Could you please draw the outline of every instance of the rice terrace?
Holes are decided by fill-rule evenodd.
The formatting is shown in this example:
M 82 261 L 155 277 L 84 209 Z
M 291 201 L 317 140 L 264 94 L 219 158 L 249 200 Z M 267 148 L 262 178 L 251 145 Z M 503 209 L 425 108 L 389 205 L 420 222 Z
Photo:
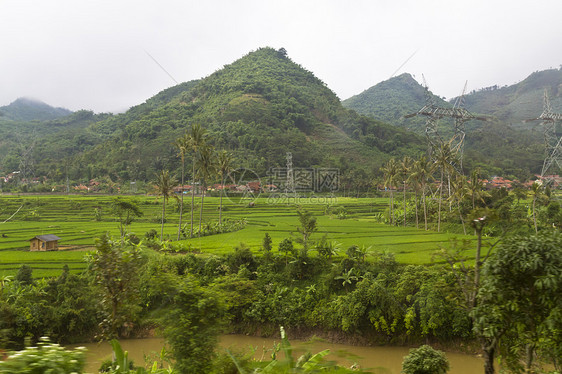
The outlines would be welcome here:
M 66 264 L 72 272 L 83 271 L 86 265 L 84 258 L 87 251 L 94 249 L 94 239 L 107 232 L 114 236 L 119 236 L 119 221 L 111 209 L 113 195 L 3 195 L 0 199 L 2 220 L 11 219 L 0 224 L 0 275 L 14 275 L 22 264 L 31 266 L 35 277 L 57 276 Z M 459 235 L 385 225 L 376 221 L 373 216 L 384 211 L 388 204 L 388 198 L 349 198 L 339 197 L 328 200 L 333 204 L 310 204 L 302 206 L 318 217 L 318 231 L 313 235 L 318 240 L 325 234 L 329 240 L 337 241 L 344 249 L 352 245 L 363 245 L 369 247 L 368 258 L 385 251 L 394 254 L 401 263 L 427 264 L 432 262 L 434 252 L 453 238 L 461 239 L 464 235 Z M 242 242 L 258 255 L 265 232 L 269 233 L 275 246 L 283 239 L 296 232 L 298 222 L 295 204 L 273 203 L 266 197 L 260 197 L 252 207 L 224 199 L 223 216 L 228 219 L 243 219 L 247 222 L 244 228 L 233 232 L 186 239 L 180 241 L 189 251 L 203 255 L 224 254 L 231 251 Z M 135 218 L 127 230 L 141 238 L 152 229 L 159 231 L 162 201 L 154 196 L 132 196 L 144 213 L 142 217 Z M 29 240 L 35 235 L 53 234 L 60 237 L 60 251 L 33 252 L 29 251 Z M 170 201 L 164 232 L 167 239 L 175 238 L 179 216 L 176 201 Z M 219 198 L 207 196 L 204 207 L 204 222 L 218 218 Z M 344 220 L 329 211 L 335 211 L 342 208 L 347 212 Z M 101 217 L 96 218 L 96 210 Z

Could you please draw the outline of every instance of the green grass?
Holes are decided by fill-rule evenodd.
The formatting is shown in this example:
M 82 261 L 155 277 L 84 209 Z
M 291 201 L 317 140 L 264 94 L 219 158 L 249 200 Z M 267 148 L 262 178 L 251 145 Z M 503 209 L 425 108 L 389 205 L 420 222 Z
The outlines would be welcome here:
M 62 196 L 41 195 L 37 196 L 0 196 L 0 275 L 14 275 L 21 264 L 27 264 L 33 268 L 35 278 L 59 274 L 64 264 L 68 264 L 72 272 L 85 269 L 84 254 L 93 247 L 95 238 L 107 232 L 114 236 L 119 236 L 119 226 L 116 218 L 111 212 L 111 196 L 94 196 L 90 195 Z M 351 245 L 363 245 L 371 247 L 370 257 L 376 252 L 387 251 L 395 254 L 397 260 L 402 263 L 421 264 L 431 263 L 434 252 L 441 246 L 445 246 L 452 238 L 464 236 L 420 230 L 410 227 L 395 227 L 378 223 L 374 219 L 375 214 L 384 211 L 389 200 L 383 198 L 358 199 L 348 198 L 331 199 L 332 206 L 343 207 L 348 211 L 347 219 L 339 219 L 325 213 L 326 205 L 322 200 L 300 200 L 304 207 L 317 217 L 318 230 L 311 239 L 320 239 L 325 233 L 329 239 L 341 243 L 342 252 Z M 298 222 L 295 205 L 283 203 L 272 203 L 272 199 L 263 197 L 256 200 L 255 206 L 251 207 L 224 199 L 223 217 L 235 219 L 244 218 L 249 222 L 244 229 L 234 232 L 184 240 L 199 252 L 206 254 L 223 254 L 232 251 L 235 246 L 244 243 L 258 254 L 265 232 L 269 233 L 273 241 L 274 252 L 283 238 L 291 237 L 296 238 Z M 151 196 L 135 196 L 144 214 L 130 225 L 129 230 L 140 237 L 153 228 L 160 234 L 159 218 L 161 214 L 162 202 Z M 62 238 L 59 245 L 70 246 L 74 249 L 54 252 L 29 252 L 29 239 L 40 234 L 54 234 Z M 176 239 L 179 216 L 176 202 L 172 201 L 167 206 L 167 221 L 164 232 L 165 239 Z M 219 197 L 205 197 L 203 221 L 218 220 Z M 186 195 L 183 223 L 190 223 L 190 197 Z M 102 221 L 94 221 L 94 211 L 97 207 L 102 213 Z M 195 227 L 199 220 L 199 198 L 196 199 Z

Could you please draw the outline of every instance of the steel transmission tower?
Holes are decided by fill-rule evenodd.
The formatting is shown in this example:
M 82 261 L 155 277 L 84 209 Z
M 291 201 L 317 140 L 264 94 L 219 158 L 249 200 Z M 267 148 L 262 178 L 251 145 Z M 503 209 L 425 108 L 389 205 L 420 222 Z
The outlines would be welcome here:
M 465 122 L 473 119 L 484 120 L 488 118 L 475 116 L 463 107 L 464 103 L 464 96 L 466 92 L 467 82 L 465 84 L 462 93 L 456 100 L 452 108 L 446 108 L 437 106 L 433 96 L 430 92 L 424 76 L 423 78 L 423 85 L 425 89 L 426 105 L 417 112 L 407 115 L 403 118 L 408 118 L 416 116 L 426 116 L 426 122 L 425 132 L 428 143 L 428 148 L 431 158 L 434 159 L 438 149 L 447 143 L 451 149 L 451 153 L 455 156 L 451 163 L 457 170 L 462 171 L 462 162 L 464 149 L 465 131 Z M 448 141 L 444 140 L 438 129 L 438 121 L 444 118 L 452 118 L 454 121 L 453 134 Z
M 287 152 L 286 156 L 287 178 L 286 182 L 285 193 L 295 193 L 294 174 L 293 169 L 292 154 L 291 152 Z
M 558 167 L 562 169 L 562 136 L 558 136 L 556 132 L 556 121 L 562 121 L 562 113 L 553 113 L 547 91 L 545 88 L 544 93 L 544 105 L 542 114 L 537 118 L 530 121 L 541 120 L 544 130 L 545 152 L 545 157 L 541 173 L 541 177 L 545 176 L 554 163 L 556 163 Z

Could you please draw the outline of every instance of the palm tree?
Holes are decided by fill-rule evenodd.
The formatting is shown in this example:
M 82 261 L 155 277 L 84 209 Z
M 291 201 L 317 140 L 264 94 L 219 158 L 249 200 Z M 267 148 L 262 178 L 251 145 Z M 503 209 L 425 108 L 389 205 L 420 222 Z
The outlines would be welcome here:
M 190 234 L 190 237 L 193 237 L 194 206 L 194 202 L 195 190 L 194 186 L 196 170 L 196 160 L 202 148 L 204 148 L 207 142 L 206 139 L 207 135 L 206 130 L 202 128 L 199 124 L 194 124 L 191 128 L 187 135 L 188 139 L 189 147 L 192 152 L 192 186 L 191 190 L 192 194 L 191 209 Z
M 419 224 L 418 203 L 418 196 L 420 189 L 421 185 L 421 181 L 419 178 L 419 173 L 418 169 L 419 165 L 419 160 L 414 161 L 411 167 L 411 172 L 407 178 L 407 182 L 411 184 L 414 190 L 414 201 L 416 221 L 416 228 L 419 228 Z
M 162 218 L 161 229 L 161 233 L 160 240 L 163 241 L 163 233 L 165 218 L 166 204 L 170 197 L 177 199 L 177 197 L 174 193 L 173 189 L 176 183 L 174 177 L 170 175 L 168 170 L 162 170 L 157 176 L 155 187 L 155 193 L 159 196 L 163 196 Z
M 390 224 L 393 224 L 394 213 L 393 210 L 393 197 L 392 188 L 394 184 L 397 173 L 397 165 L 396 160 L 392 157 L 381 169 L 384 175 L 384 186 L 389 189 L 390 193 L 389 206 Z
M 467 186 L 466 179 L 463 175 L 457 174 L 453 182 L 453 193 L 450 197 L 451 201 L 455 200 L 457 203 L 457 207 L 460 219 L 463 227 L 463 231 L 466 236 L 466 231 L 465 222 L 462 213 L 461 207 L 461 203 L 469 194 L 469 189 Z
M 403 225 L 405 228 L 406 224 L 406 182 L 408 178 L 408 175 L 411 169 L 411 166 L 412 160 L 409 156 L 405 156 L 402 160 L 399 166 L 400 175 L 401 175 L 403 183 L 403 190 L 404 220 Z
M 224 150 L 218 154 L 217 163 L 217 170 L 220 177 L 221 188 L 220 193 L 219 216 L 219 226 L 222 226 L 222 205 L 224 186 L 226 175 L 232 170 L 233 158 L 232 154 Z
M 444 183 L 445 175 L 449 176 L 452 169 L 451 163 L 453 159 L 453 154 L 450 147 L 450 143 L 443 143 L 437 150 L 435 162 L 435 166 L 439 169 L 440 173 L 439 195 L 438 218 L 438 232 L 440 232 L 441 216 L 442 207 L 443 191 L 443 187 Z
M 203 213 L 204 200 L 206 188 L 206 181 L 210 179 L 214 175 L 216 171 L 216 165 L 214 151 L 214 147 L 210 145 L 206 145 L 206 146 L 199 149 L 198 156 L 195 163 L 196 167 L 195 170 L 195 174 L 200 181 L 202 189 L 200 212 L 199 223 L 199 231 L 198 236 L 201 236 L 202 219 Z
M 429 160 L 425 156 L 421 156 L 419 160 L 415 162 L 412 173 L 411 177 L 415 180 L 421 190 L 424 209 L 424 216 L 425 230 L 429 229 L 428 228 L 428 221 L 427 216 L 428 216 L 426 196 L 427 184 L 429 179 L 433 172 L 433 166 Z
M 532 207 L 533 219 L 534 224 L 535 232 L 538 233 L 538 229 L 536 215 L 536 203 L 539 198 L 542 194 L 543 186 L 539 181 L 535 181 L 531 186 L 531 191 L 533 195 Z
M 179 220 L 178 229 L 177 240 L 180 240 L 181 229 L 182 225 L 183 205 L 184 196 L 183 195 L 183 188 L 185 181 L 185 156 L 189 148 L 190 144 L 190 139 L 187 133 L 183 136 L 177 139 L 174 144 L 178 150 L 178 155 L 180 156 L 182 164 L 181 169 L 181 196 L 180 205 Z
M 476 200 L 484 202 L 482 191 L 484 187 L 482 182 L 480 179 L 481 175 L 480 174 L 480 169 L 476 168 L 471 172 L 470 177 L 470 185 L 469 189 L 471 197 L 472 203 L 472 209 L 474 210 L 476 207 Z

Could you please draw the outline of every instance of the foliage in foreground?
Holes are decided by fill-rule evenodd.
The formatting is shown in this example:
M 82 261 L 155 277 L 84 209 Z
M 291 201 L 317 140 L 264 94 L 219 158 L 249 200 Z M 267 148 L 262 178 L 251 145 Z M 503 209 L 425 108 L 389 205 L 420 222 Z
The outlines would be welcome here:
M 82 373 L 85 363 L 85 354 L 83 348 L 77 348 L 73 350 L 66 350 L 59 345 L 51 343 L 48 338 L 43 338 L 38 342 L 37 347 L 26 347 L 23 351 L 14 352 L 4 361 L 0 361 L 0 373 L 13 374 L 13 373 L 26 374 L 52 373 L 61 374 Z
M 230 357 L 235 364 L 237 369 L 240 374 L 249 374 L 270 373 L 274 374 L 293 373 L 316 373 L 320 372 L 343 373 L 359 372 L 355 370 L 352 371 L 338 366 L 332 361 L 328 361 L 324 358 L 331 352 L 327 349 L 315 354 L 308 352 L 295 359 L 293 356 L 293 349 L 286 335 L 284 328 L 280 327 L 281 342 L 275 346 L 272 355 L 272 360 L 268 362 L 261 362 L 259 366 L 250 372 L 240 364 L 236 358 L 228 351 Z M 283 351 L 284 359 L 278 357 L 279 351 Z
M 163 368 L 163 363 L 156 361 L 154 361 L 151 367 L 147 369 L 133 364 L 133 361 L 129 359 L 128 352 L 123 350 L 118 340 L 114 339 L 111 342 L 113 353 L 113 360 L 107 362 L 103 364 L 99 371 L 100 373 L 113 374 L 172 374 L 176 373 L 168 362 L 167 368 Z
M 562 344 L 562 234 L 556 232 L 527 236 L 518 236 L 505 240 L 495 254 L 486 264 L 483 269 L 483 280 L 478 297 L 478 303 L 473 312 L 475 319 L 475 330 L 491 349 L 498 348 L 503 363 L 512 372 L 531 372 L 540 366 L 536 361 L 542 361 L 552 364 L 557 371 L 561 369 Z

